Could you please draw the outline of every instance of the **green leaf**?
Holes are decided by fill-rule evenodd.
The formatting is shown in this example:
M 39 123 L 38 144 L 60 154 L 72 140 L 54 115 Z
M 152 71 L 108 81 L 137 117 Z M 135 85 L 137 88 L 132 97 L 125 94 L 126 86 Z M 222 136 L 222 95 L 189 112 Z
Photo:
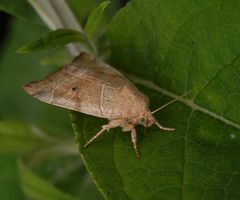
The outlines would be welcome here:
M 0 10 L 1 10 L 15 16 L 23 19 L 30 20 L 35 22 L 40 23 L 40 19 L 39 18 L 27 1 L 17 0 L 10 0 L 12 1 L 6 0 L 1 0 L 0 3 Z
M 51 141 L 49 136 L 41 129 L 33 125 L 21 122 L 15 121 L 0 121 L 0 152 L 23 152 L 38 147 L 47 143 Z
M 86 23 L 85 27 L 85 31 L 88 37 L 92 40 L 93 40 L 98 28 L 102 21 L 104 12 L 106 8 L 110 3 L 110 1 L 105 1 L 103 2 L 91 12 Z
M 86 17 L 90 12 L 92 9 L 98 5 L 98 1 L 94 0 L 83 0 L 79 1 L 73 0 L 68 0 L 68 4 L 71 8 L 73 10 L 74 14 L 77 18 L 80 23 L 81 24 L 82 24 L 86 21 Z
M 83 164 L 79 155 L 72 156 L 54 155 L 42 164 L 36 167 L 32 165 L 32 160 L 30 160 L 31 164 L 31 168 L 34 168 L 34 171 L 41 175 L 41 178 L 43 178 L 65 193 L 67 193 L 77 197 L 81 199 L 101 200 L 103 199 L 101 195 L 97 190 L 85 168 Z
M 18 176 L 18 171 L 17 167 L 16 160 L 17 155 L 6 153 L 0 153 L 0 195 L 1 199 L 8 200 L 23 200 L 24 196 L 19 185 Z
M 29 169 L 25 166 L 23 162 L 19 162 L 19 169 L 21 185 L 24 192 L 27 196 L 28 197 L 34 200 L 41 200 L 45 199 L 52 200 L 77 200 L 77 198 L 75 198 L 67 194 L 62 192 L 56 188 L 50 185 L 42 179 L 36 175 Z
M 19 53 L 28 53 L 42 51 L 56 48 L 64 46 L 70 43 L 77 42 L 86 42 L 85 37 L 81 32 L 74 30 L 61 28 L 53 31 L 51 31 L 49 32 L 37 40 L 26 45 L 25 45 L 16 51 Z
M 145 129 L 141 126 L 137 127 L 138 137 L 138 144 L 141 154 L 141 159 L 136 159 L 132 146 L 129 134 L 123 133 L 120 128 L 105 133 L 87 148 L 83 148 L 83 144 L 101 129 L 101 125 L 106 124 L 108 121 L 81 114 L 73 114 L 73 121 L 80 152 L 84 159 L 90 173 L 106 199 L 146 199 L 223 200 L 234 200 L 240 198 L 240 150 L 240 74 L 240 0 L 205 0 L 201 1 L 157 0 L 148 1 L 144 0 L 132 0 L 126 7 L 117 14 L 111 24 L 110 31 L 112 46 L 112 64 L 127 74 L 144 94 L 150 98 L 151 110 L 155 109 L 171 99 L 167 96 L 174 97 L 185 93 L 191 90 L 191 94 L 187 98 L 176 103 L 155 114 L 156 119 L 165 126 L 177 128 L 175 132 L 170 133 L 160 130 L 154 126 L 148 128 L 146 137 L 143 133 Z

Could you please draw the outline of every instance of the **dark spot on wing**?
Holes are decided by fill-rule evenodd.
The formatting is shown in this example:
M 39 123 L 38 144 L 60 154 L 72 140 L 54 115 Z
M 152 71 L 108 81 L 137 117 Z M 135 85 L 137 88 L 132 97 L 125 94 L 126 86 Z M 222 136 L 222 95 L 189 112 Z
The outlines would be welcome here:
M 77 87 L 72 87 L 72 91 L 74 92 L 77 91 Z

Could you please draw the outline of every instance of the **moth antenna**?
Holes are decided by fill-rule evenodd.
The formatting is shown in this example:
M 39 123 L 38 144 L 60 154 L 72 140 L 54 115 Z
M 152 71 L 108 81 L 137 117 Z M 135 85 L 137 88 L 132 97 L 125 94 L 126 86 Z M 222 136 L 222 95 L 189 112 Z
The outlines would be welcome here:
M 155 122 L 154 122 L 157 127 L 158 125 L 158 128 L 166 131 L 175 131 L 175 128 L 163 127 L 159 122 L 155 120 Z
M 153 114 L 164 108 L 173 103 L 177 101 L 178 101 L 178 99 L 174 99 L 170 101 L 157 109 L 153 111 L 152 110 L 152 114 Z M 184 97 L 188 95 L 191 91 L 188 92 L 181 96 L 179 97 Z

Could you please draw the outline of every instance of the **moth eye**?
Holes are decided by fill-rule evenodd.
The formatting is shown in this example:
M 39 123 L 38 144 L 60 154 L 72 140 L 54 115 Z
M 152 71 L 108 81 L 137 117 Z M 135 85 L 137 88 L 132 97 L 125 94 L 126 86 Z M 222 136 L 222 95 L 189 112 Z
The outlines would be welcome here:
M 146 121 L 145 118 L 140 118 L 139 123 L 139 124 L 144 125 Z
M 77 89 L 76 87 L 72 87 L 72 91 L 74 92 L 78 90 Z

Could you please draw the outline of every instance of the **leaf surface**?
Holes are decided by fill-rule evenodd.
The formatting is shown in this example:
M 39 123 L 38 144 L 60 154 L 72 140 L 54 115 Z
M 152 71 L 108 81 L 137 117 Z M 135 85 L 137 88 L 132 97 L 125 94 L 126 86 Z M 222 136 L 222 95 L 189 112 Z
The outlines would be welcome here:
M 34 52 L 47 50 L 56 48 L 64 46 L 70 43 L 77 42 L 85 42 L 85 37 L 81 32 L 74 30 L 61 28 L 53 31 L 51 31 L 49 32 L 37 40 L 26 45 L 25 45 L 18 50 L 16 51 L 19 53 L 29 53 Z
M 34 200 L 40 200 L 44 199 L 55 200 L 77 200 L 77 198 L 75 198 L 58 190 L 58 189 L 50 185 L 45 181 L 36 175 L 29 169 L 25 166 L 23 162 L 20 162 L 19 165 L 20 178 L 21 182 L 22 188 L 25 194 L 30 198 Z
M 16 165 L 16 161 L 17 155 L 15 155 L 7 153 L 0 153 L 0 195 L 2 199 L 7 200 L 22 200 L 24 199 L 24 195 L 18 183 L 18 170 Z
M 108 5 L 109 5 L 110 1 L 104 1 L 91 12 L 86 23 L 85 30 L 85 31 L 89 38 L 93 40 L 94 37 L 101 23 L 103 16 L 105 10 Z
M 85 161 L 89 171 L 106 199 L 135 199 L 200 200 L 234 200 L 240 198 L 240 150 L 240 58 L 240 2 L 236 0 L 205 0 L 201 1 L 155 0 L 150 1 L 144 0 L 132 0 L 127 6 L 118 13 L 112 22 L 110 29 L 110 33 L 112 45 L 112 65 L 125 72 L 144 94 L 149 96 L 152 110 L 167 102 L 170 98 L 191 91 L 188 97 L 155 114 L 156 117 L 163 125 L 176 128 L 175 133 L 168 133 L 153 127 L 149 128 L 145 137 L 143 133 L 143 128 L 138 126 L 138 143 L 141 153 L 141 160 L 136 159 L 131 143 L 129 134 L 122 133 L 120 129 L 115 129 L 103 135 L 87 148 L 83 148 L 84 143 L 96 133 L 108 121 L 80 114 L 73 114 L 73 121 L 80 152 Z

